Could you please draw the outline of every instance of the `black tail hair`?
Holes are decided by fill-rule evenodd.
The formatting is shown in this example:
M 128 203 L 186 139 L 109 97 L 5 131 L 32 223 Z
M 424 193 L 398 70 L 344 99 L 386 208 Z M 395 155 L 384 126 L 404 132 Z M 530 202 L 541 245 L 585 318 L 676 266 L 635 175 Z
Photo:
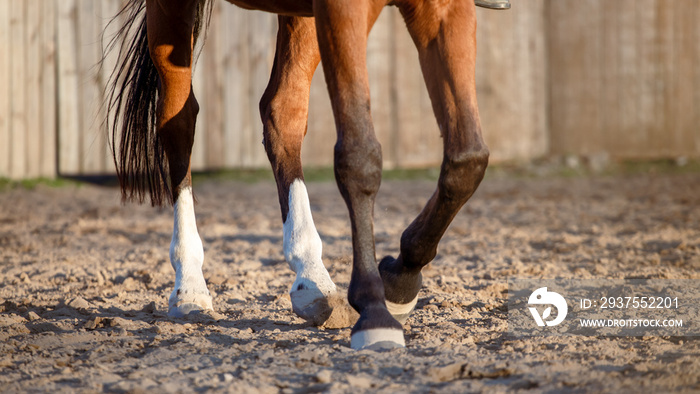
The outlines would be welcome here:
M 109 40 L 103 52 L 102 66 L 108 53 L 117 50 L 119 60 L 115 68 L 111 73 L 106 89 L 106 124 L 111 136 L 111 147 L 122 194 L 122 201 L 136 201 L 142 204 L 149 193 L 152 206 L 162 206 L 165 202 L 173 204 L 169 174 L 168 163 L 159 137 L 156 132 L 156 107 L 159 89 L 159 76 L 150 56 L 147 38 L 146 15 L 146 5 L 144 0 L 129 0 L 125 6 L 113 17 L 108 26 L 120 19 L 124 20 L 116 35 Z M 212 0 L 199 0 L 194 28 L 194 38 L 195 46 L 200 37 L 202 30 L 206 31 L 212 8 Z

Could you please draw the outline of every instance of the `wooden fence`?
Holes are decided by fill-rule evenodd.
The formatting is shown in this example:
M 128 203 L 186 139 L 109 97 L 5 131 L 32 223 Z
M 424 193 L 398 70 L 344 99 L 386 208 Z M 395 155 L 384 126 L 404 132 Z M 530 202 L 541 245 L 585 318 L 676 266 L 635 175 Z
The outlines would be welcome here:
M 479 9 L 477 87 L 482 124 L 494 161 L 526 160 L 551 154 L 607 154 L 622 158 L 700 156 L 700 24 L 696 23 L 700 14 L 693 0 L 531 0 L 514 2 L 514 8 L 506 13 Z M 108 58 L 104 70 L 96 67 L 101 55 L 100 33 L 122 4 L 123 0 L 0 0 L 0 178 L 113 173 L 101 108 L 103 88 L 115 59 Z M 266 85 L 274 54 L 276 17 L 258 12 L 244 11 L 217 0 L 206 44 L 195 70 L 195 91 L 201 106 L 193 155 L 193 168 L 267 167 L 257 103 Z M 387 167 L 420 167 L 440 163 L 442 144 L 423 82 L 413 44 L 396 9 L 385 9 L 370 36 L 368 50 L 373 116 Z M 308 133 L 302 157 L 306 165 L 330 166 L 336 132 L 320 66 L 313 81 Z
M 700 23 L 700 3 L 694 0 L 616 0 L 612 1 L 574 0 L 570 1 L 551 1 L 548 6 L 546 33 L 549 42 L 548 63 L 549 71 L 551 152 L 559 153 L 593 154 L 603 151 L 621 157 L 667 157 L 700 155 Z

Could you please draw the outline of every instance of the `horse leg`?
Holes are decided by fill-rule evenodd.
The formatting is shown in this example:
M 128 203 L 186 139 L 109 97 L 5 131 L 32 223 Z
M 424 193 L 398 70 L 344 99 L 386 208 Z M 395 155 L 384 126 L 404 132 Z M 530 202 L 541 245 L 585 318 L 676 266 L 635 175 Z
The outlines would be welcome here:
M 147 0 L 147 27 L 149 51 L 160 78 L 160 87 L 156 118 L 156 131 L 168 160 L 174 205 L 174 227 L 170 250 L 171 263 L 176 273 L 174 289 L 169 298 L 169 316 L 180 317 L 194 310 L 212 309 L 212 298 L 208 290 L 202 273 L 203 249 L 196 225 L 191 179 L 190 162 L 198 105 L 191 86 L 192 66 L 192 36 L 198 0 L 180 1 L 176 7 L 158 0 Z
M 351 223 L 353 254 L 353 266 L 348 295 L 349 304 L 360 313 L 359 319 L 352 329 L 351 338 L 351 348 L 358 349 L 382 342 L 398 346 L 404 346 L 403 328 L 391 315 L 385 306 L 383 285 L 377 268 L 373 227 L 373 213 L 375 197 L 380 185 L 382 166 L 381 148 L 374 132 L 370 112 L 370 100 L 366 59 L 366 45 L 369 29 L 376 19 L 385 2 L 365 0 L 316 0 L 314 4 L 314 12 L 325 76 L 329 91 L 335 118 L 338 137 L 334 152 L 334 167 L 337 184 L 348 208 Z
M 401 238 L 400 255 L 395 259 L 386 256 L 380 263 L 379 269 L 384 282 L 387 304 L 396 318 L 405 321 L 415 305 L 421 284 L 421 269 L 435 257 L 440 239 L 457 213 L 475 191 L 482 179 L 488 163 L 489 152 L 482 137 L 477 105 L 475 84 L 476 36 L 476 20 L 474 3 L 461 1 L 427 2 L 408 0 L 398 4 L 418 50 L 422 70 L 443 139 L 444 155 L 437 189 L 419 215 L 404 232 Z
M 318 325 L 324 323 L 333 311 L 328 298 L 336 292 L 336 287 L 322 262 L 322 243 L 313 221 L 301 164 L 301 152 L 302 142 L 307 130 L 309 94 L 312 77 L 320 61 L 314 19 L 280 16 L 276 52 L 270 81 L 260 103 L 260 111 L 264 127 L 264 145 L 276 179 L 283 222 L 283 245 L 285 258 L 296 276 L 290 292 L 293 309 L 297 315 Z

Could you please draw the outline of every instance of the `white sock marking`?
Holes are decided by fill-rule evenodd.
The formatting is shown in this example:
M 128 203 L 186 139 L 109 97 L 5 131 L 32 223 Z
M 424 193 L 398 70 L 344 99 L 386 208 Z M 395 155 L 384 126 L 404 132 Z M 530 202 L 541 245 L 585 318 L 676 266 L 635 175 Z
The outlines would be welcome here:
M 174 206 L 174 223 L 173 234 L 170 249 L 170 260 L 176 274 L 174 290 L 170 297 L 170 308 L 175 307 L 174 303 L 185 298 L 184 302 L 193 302 L 206 304 L 201 307 L 212 309 L 211 301 L 202 272 L 204 256 L 202 243 L 197 230 L 193 197 L 191 188 L 182 189 Z M 176 293 L 180 290 L 181 294 Z
M 289 212 L 283 227 L 283 241 L 284 255 L 291 269 L 297 274 L 296 279 L 292 287 L 293 293 L 301 283 L 308 289 L 318 288 L 325 295 L 335 292 L 336 288 L 322 262 L 322 242 L 313 222 L 307 190 L 302 180 L 298 179 L 291 184 L 289 192 Z

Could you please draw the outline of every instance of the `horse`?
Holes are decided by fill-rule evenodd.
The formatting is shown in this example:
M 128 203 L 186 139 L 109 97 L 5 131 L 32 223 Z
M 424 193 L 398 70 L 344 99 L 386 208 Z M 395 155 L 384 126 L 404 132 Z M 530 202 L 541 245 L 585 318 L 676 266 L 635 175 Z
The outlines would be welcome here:
M 337 139 L 334 149 L 334 175 L 350 216 L 353 256 L 347 302 L 360 315 L 351 331 L 351 348 L 358 349 L 388 346 L 405 347 L 402 325 L 415 307 L 422 284 L 421 270 L 436 256 L 438 243 L 456 214 L 478 188 L 488 164 L 489 152 L 482 136 L 475 88 L 476 22 L 475 3 L 469 0 L 226 0 L 239 7 L 277 13 L 279 26 L 271 77 L 259 103 L 265 149 L 275 177 L 282 219 L 284 257 L 296 275 L 290 293 L 294 313 L 316 323 L 331 314 L 330 299 L 339 292 L 322 262 L 322 243 L 313 221 L 300 158 L 302 142 L 306 134 L 310 85 L 315 70 L 321 62 L 335 120 Z M 213 309 L 212 298 L 203 277 L 204 250 L 196 225 L 190 163 L 198 106 L 192 87 L 192 70 L 196 49 L 206 31 L 213 0 L 129 0 L 118 15 L 126 19 L 110 48 L 119 48 L 120 59 L 111 77 L 109 98 L 111 142 L 123 201 L 144 202 L 149 195 L 152 206 L 173 205 L 174 224 L 169 254 L 175 273 L 174 288 L 169 298 L 169 316 L 180 317 L 192 312 Z M 420 65 L 443 141 L 443 157 L 436 189 L 416 219 L 401 234 L 399 255 L 385 257 L 377 264 L 373 224 L 373 210 L 382 175 L 382 153 L 372 125 L 366 56 L 368 34 L 384 6 L 398 7 L 418 52 Z

